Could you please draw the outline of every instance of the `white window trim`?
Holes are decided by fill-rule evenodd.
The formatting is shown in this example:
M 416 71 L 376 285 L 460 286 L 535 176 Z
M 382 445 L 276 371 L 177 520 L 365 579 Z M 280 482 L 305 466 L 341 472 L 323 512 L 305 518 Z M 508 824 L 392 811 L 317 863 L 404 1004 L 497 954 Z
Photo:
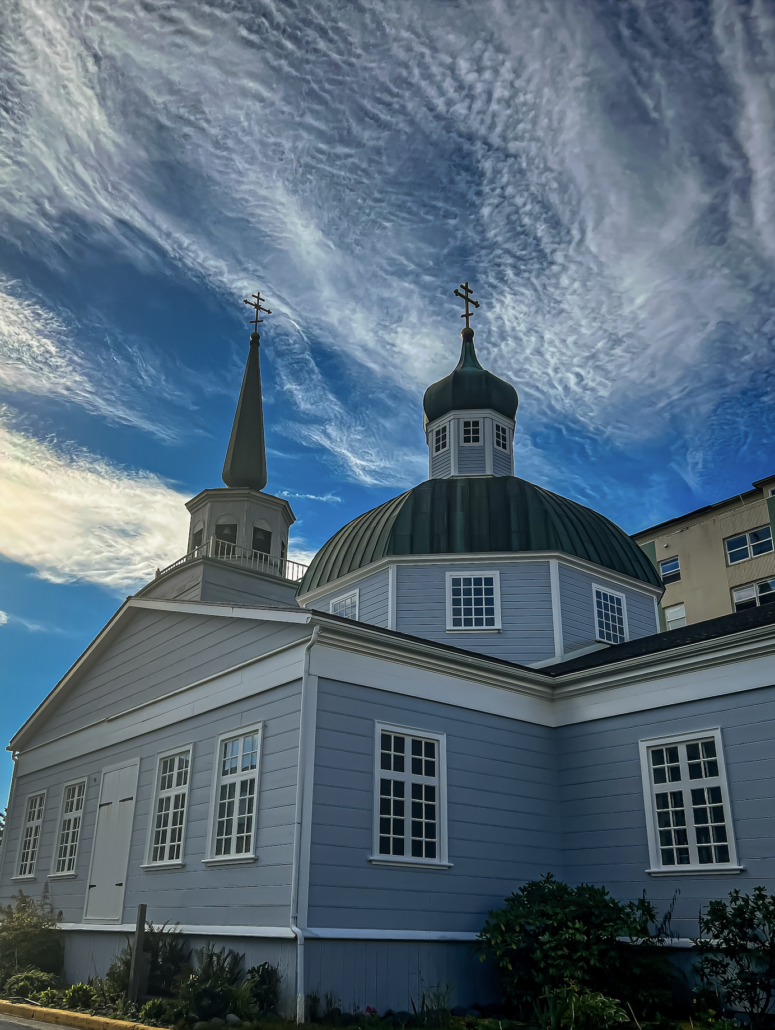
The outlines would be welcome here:
M 475 416 L 459 420 L 459 445 L 462 447 L 484 447 L 485 421 L 481 416 Z M 464 421 L 478 422 L 479 426 L 479 440 L 476 442 L 464 442 Z
M 188 743 L 156 753 L 156 767 L 154 776 L 151 808 L 149 816 L 149 822 L 144 861 L 140 867 L 145 870 L 153 870 L 169 868 L 178 868 L 185 865 L 185 851 L 190 802 L 190 795 L 193 767 L 194 747 L 193 743 Z M 159 790 L 160 771 L 162 759 L 189 751 L 189 773 L 186 788 L 186 804 L 183 823 L 180 859 L 155 862 L 151 860 Z
M 260 778 L 263 750 L 264 723 L 260 722 L 246 727 L 236 727 L 228 732 L 220 734 L 216 742 L 211 789 L 210 810 L 208 820 L 206 856 L 202 861 L 204 865 L 236 865 L 256 862 L 260 792 Z M 254 814 L 254 823 L 251 852 L 246 854 L 223 856 L 215 856 L 214 837 L 217 821 L 218 791 L 221 781 L 220 765 L 221 747 L 225 741 L 239 737 L 244 737 L 252 734 L 258 735 L 258 750 L 256 770 L 256 784 Z
M 753 560 L 775 552 L 775 534 L 771 533 L 772 547 L 770 550 L 757 555 L 752 554 L 752 545 L 749 539 L 750 534 L 762 529 L 772 528 L 768 523 L 763 524 L 727 537 L 723 539 L 727 567 L 736 567 L 747 561 Z M 730 561 L 730 556 L 726 541 L 738 538 L 745 535 L 749 553 L 747 557 L 733 562 Z
M 22 822 L 19 842 L 17 848 L 14 867 L 15 873 L 10 879 L 15 882 L 30 882 L 36 880 L 39 866 L 40 849 L 43 833 L 43 821 L 46 815 L 47 795 L 47 788 L 30 791 L 25 797 L 22 812 Z M 24 830 L 27 824 L 26 819 L 30 798 L 43 794 L 43 812 L 40 823 L 40 833 L 33 874 L 20 875 L 18 871 L 20 866 L 24 836 Z
M 355 606 L 356 610 L 355 619 L 350 621 L 358 621 L 360 610 L 360 599 L 359 597 L 360 591 L 359 587 L 353 587 L 353 588 L 330 599 L 329 604 L 329 613 L 334 615 L 333 608 L 335 603 L 345 600 L 355 595 Z
M 48 879 L 72 879 L 77 877 L 77 863 L 80 850 L 84 816 L 86 808 L 88 785 L 88 778 L 83 776 L 63 782 L 56 828 L 56 833 L 53 845 L 50 868 Z M 67 788 L 74 786 L 80 783 L 84 784 L 83 806 L 80 813 L 81 819 L 75 858 L 76 867 L 73 871 L 65 872 L 56 872 L 57 859 L 64 815 L 64 807 Z
M 595 636 L 595 640 L 608 646 L 617 646 L 603 639 L 599 635 L 599 630 L 597 614 L 597 604 L 596 591 L 600 590 L 611 595 L 619 597 L 622 601 L 625 642 L 629 641 L 630 637 L 628 624 L 627 601 L 626 595 L 622 591 L 613 589 L 609 586 L 599 583 L 592 583 L 592 590 L 593 613 Z
M 469 570 L 464 567 L 454 571 L 448 571 L 445 578 L 446 582 L 446 629 L 448 633 L 461 633 L 465 634 L 478 633 L 491 633 L 500 632 L 502 628 L 500 583 L 499 582 L 499 570 L 483 570 L 479 569 Z M 452 578 L 461 576 L 492 576 L 494 580 L 495 622 L 495 627 L 453 627 L 452 622 Z
M 429 870 L 454 868 L 448 857 L 447 820 L 447 786 L 446 733 L 384 722 L 375 721 L 374 750 L 373 825 L 372 853 L 368 860 L 372 865 L 404 868 L 409 867 Z M 383 731 L 388 733 L 433 740 L 437 743 L 438 753 L 438 858 L 428 859 L 409 856 L 387 856 L 379 854 L 380 782 L 383 772 L 380 767 L 381 735 Z M 410 821 L 409 815 L 405 818 Z
M 639 740 L 639 747 L 650 865 L 646 872 L 653 876 L 710 875 L 726 875 L 743 871 L 745 867 L 738 864 L 733 814 L 729 796 L 721 728 L 715 728 L 686 732 Z M 709 738 L 714 738 L 719 766 L 719 783 L 721 787 L 723 803 L 728 817 L 729 848 L 731 860 L 729 864 L 670 866 L 662 866 L 659 848 L 658 833 L 649 759 L 649 752 L 652 748 L 701 740 Z
M 452 428 L 450 422 L 446 422 L 434 427 L 429 434 L 430 438 L 430 446 L 432 457 L 442 454 L 450 449 L 450 439 Z M 436 433 L 440 432 L 443 428 L 447 429 L 444 446 L 437 451 L 435 447 Z

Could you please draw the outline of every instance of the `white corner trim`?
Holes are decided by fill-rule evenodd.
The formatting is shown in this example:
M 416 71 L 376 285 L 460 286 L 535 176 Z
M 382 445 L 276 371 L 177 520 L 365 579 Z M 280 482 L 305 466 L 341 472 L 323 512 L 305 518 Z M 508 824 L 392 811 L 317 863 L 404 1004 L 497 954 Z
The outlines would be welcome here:
M 388 629 L 396 631 L 397 627 L 397 567 L 394 562 L 388 568 Z
M 559 570 L 559 563 L 557 559 L 550 559 L 549 564 L 553 630 L 555 658 L 563 657 L 564 646 L 562 622 L 561 597 Z

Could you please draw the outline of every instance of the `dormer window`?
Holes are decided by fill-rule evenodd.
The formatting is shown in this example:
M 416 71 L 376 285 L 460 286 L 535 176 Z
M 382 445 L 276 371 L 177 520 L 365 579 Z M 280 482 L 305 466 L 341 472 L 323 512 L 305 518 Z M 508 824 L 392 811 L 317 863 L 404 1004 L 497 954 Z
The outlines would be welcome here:
M 480 419 L 474 420 L 463 420 L 463 444 L 480 444 Z
M 502 426 L 496 423 L 495 426 L 495 434 L 494 439 L 496 448 L 500 448 L 504 451 L 508 451 L 508 430 Z
M 447 425 L 443 425 L 435 430 L 434 437 L 434 452 L 437 453 L 447 449 L 448 443 L 448 430 Z

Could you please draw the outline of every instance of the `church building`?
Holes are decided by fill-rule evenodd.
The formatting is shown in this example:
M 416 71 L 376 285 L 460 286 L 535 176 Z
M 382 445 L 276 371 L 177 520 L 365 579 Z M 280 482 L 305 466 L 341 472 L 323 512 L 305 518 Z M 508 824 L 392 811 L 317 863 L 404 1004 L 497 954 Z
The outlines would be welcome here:
M 429 479 L 350 522 L 325 543 L 307 569 L 288 559 L 288 532 L 295 519 L 288 501 L 267 493 L 259 351 L 260 296 L 221 486 L 204 489 L 187 504 L 191 517 L 187 553 L 128 600 L 10 741 L 15 765 L 0 863 L 0 902 L 21 890 L 37 898 L 48 883 L 53 905 L 62 910 L 69 981 L 102 975 L 134 927 L 138 903 L 145 903 L 152 923 L 178 922 L 194 947 L 208 939 L 244 952 L 246 967 L 267 960 L 280 964 L 284 1012 L 302 1018 L 307 994 L 333 992 L 344 1009 L 406 1009 L 433 985 L 452 984 L 455 1004 L 497 1000 L 497 981 L 471 947 L 488 913 L 521 884 L 549 871 L 568 881 L 602 883 L 621 900 L 647 894 L 663 912 L 679 889 L 672 923 L 675 948 L 688 948 L 701 906 L 734 888 L 775 887 L 775 756 L 775 606 L 760 606 L 661 633 L 658 607 L 664 588 L 654 564 L 630 536 L 598 512 L 515 476 L 513 443 L 518 397 L 513 387 L 483 368 L 474 345 L 468 284 L 462 286 L 466 317 L 460 359 L 448 376 L 428 388 L 423 401 Z

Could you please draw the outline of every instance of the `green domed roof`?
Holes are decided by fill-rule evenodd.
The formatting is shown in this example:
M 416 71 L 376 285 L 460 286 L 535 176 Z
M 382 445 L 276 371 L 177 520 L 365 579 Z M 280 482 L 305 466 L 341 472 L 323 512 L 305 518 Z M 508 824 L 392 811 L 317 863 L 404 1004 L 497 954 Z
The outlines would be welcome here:
M 513 420 L 518 406 L 518 395 L 513 386 L 483 368 L 479 362 L 474 347 L 474 329 L 467 328 L 462 331 L 463 342 L 460 359 L 452 373 L 428 388 L 424 396 L 423 405 L 427 422 L 432 422 L 453 410 L 472 409 L 491 409 Z
M 603 516 L 589 508 L 516 477 L 455 477 L 429 480 L 353 520 L 333 536 L 315 556 L 300 586 L 299 594 L 310 592 L 387 556 L 502 552 L 557 551 L 576 556 L 655 586 L 662 585 L 654 567 L 638 545 L 624 531 Z

